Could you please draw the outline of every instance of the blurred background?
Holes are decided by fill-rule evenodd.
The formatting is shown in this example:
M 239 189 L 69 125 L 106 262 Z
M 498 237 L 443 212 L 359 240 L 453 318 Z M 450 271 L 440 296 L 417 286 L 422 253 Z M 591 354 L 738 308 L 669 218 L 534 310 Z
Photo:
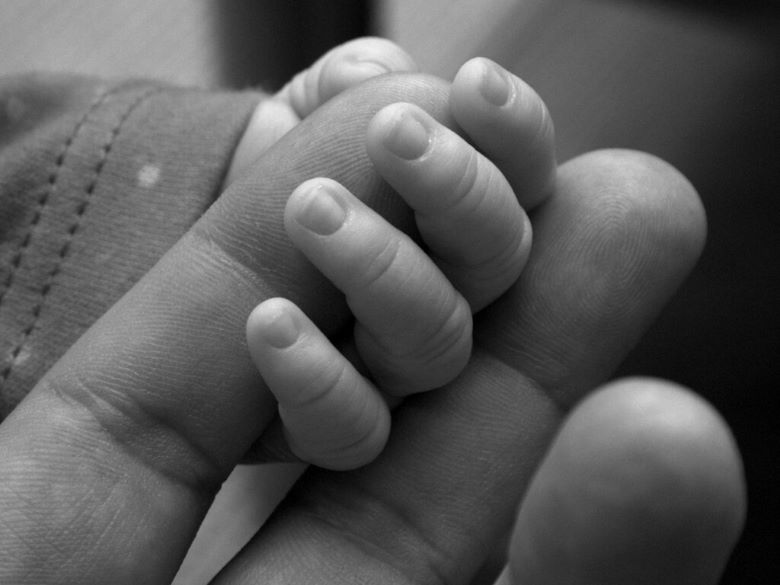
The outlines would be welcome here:
M 652 330 L 621 367 L 620 374 L 647 374 L 670 378 L 697 390 L 717 406 L 731 425 L 744 456 L 749 485 L 749 515 L 746 531 L 725 575 L 724 584 L 780 583 L 780 556 L 776 552 L 780 522 L 780 434 L 775 403 L 780 356 L 780 20 L 778 1 L 633 0 L 345 0 L 326 2 L 295 0 L 68 0 L 3 0 L 0 4 L 0 74 L 29 70 L 62 70 L 102 75 L 157 77 L 187 85 L 274 88 L 333 45 L 368 32 L 390 37 L 409 51 L 425 71 L 449 78 L 463 61 L 475 55 L 491 57 L 532 84 L 548 104 L 556 124 L 560 161 L 601 146 L 643 149 L 668 160 L 688 176 L 705 201 L 710 227 L 708 246 L 698 268 Z M 227 513 L 204 529 L 222 536 L 233 530 L 234 547 L 240 546 L 264 513 L 261 505 L 254 515 L 223 503 Z M 227 556 L 205 536 L 199 564 L 190 560 L 180 582 L 197 584 Z M 243 479 L 227 486 L 223 500 L 259 497 L 250 487 L 264 472 L 242 469 Z

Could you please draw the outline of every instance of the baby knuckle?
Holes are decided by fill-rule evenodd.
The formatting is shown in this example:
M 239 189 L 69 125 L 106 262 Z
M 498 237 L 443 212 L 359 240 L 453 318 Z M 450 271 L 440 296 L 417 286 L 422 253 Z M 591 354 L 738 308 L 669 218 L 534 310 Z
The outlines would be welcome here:
M 361 264 L 354 272 L 356 283 L 355 281 L 354 287 L 359 290 L 363 290 L 368 289 L 380 282 L 391 272 L 398 261 L 402 251 L 402 242 L 399 238 L 388 237 L 385 241 L 376 251 L 365 258 Z
M 319 405 L 327 402 L 338 389 L 349 383 L 349 370 L 344 362 L 332 362 L 332 367 L 317 371 L 317 375 L 301 386 L 295 399 L 286 401 L 284 405 L 285 410 L 315 410 Z
M 450 209 L 456 209 L 461 208 L 464 204 L 471 205 L 473 204 L 472 200 L 479 187 L 482 172 L 479 153 L 472 148 L 468 148 L 466 158 L 462 165 L 457 166 L 457 171 L 452 177 L 451 199 L 448 201 Z
M 450 381 L 459 374 L 467 362 L 471 351 L 472 318 L 470 309 L 465 299 L 459 295 L 446 316 L 440 321 L 438 326 L 417 350 L 417 359 L 424 367 L 428 367 L 434 378 L 431 383 L 439 385 Z

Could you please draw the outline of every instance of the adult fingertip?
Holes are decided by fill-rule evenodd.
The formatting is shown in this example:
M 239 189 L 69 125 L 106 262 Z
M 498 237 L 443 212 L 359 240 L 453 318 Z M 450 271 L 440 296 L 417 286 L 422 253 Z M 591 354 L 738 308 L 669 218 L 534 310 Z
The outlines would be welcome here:
M 511 546 L 512 570 L 517 583 L 673 583 L 697 585 L 715 584 L 743 526 L 745 510 L 745 488 L 740 458 L 730 431 L 714 409 L 692 393 L 672 384 L 649 379 L 630 379 L 609 385 L 578 406 L 563 427 L 525 498 Z
M 589 181 L 602 181 L 607 191 L 615 184 L 621 189 L 621 198 L 629 198 L 639 227 L 657 240 L 659 250 L 665 250 L 674 254 L 674 259 L 687 267 L 692 266 L 701 254 L 706 240 L 707 230 L 706 212 L 696 189 L 682 173 L 669 163 L 649 153 L 625 149 L 602 149 L 585 154 L 565 164 L 568 172 L 572 172 L 580 178 L 589 177 Z
M 574 424 L 601 426 L 604 438 L 610 439 L 607 429 L 615 430 L 613 452 L 617 464 L 630 455 L 637 459 L 647 456 L 649 478 L 659 481 L 645 492 L 648 496 L 669 490 L 669 504 L 681 504 L 678 516 L 694 520 L 693 515 L 699 514 L 698 521 L 719 523 L 723 529 L 705 536 L 709 542 L 713 537 L 736 538 L 744 522 L 746 499 L 744 472 L 737 444 L 726 422 L 711 404 L 688 389 L 670 382 L 652 378 L 634 377 L 613 382 L 587 398 L 571 417 Z M 594 451 L 602 447 L 601 443 L 594 441 Z

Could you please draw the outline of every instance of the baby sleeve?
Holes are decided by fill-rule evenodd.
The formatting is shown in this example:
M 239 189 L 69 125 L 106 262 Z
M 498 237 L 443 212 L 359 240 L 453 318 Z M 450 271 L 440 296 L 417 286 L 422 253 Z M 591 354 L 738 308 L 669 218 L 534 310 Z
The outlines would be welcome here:
M 175 87 L 162 83 L 139 80 L 113 81 L 58 74 L 27 74 L 0 79 L 0 420 L 6 416 L 68 347 L 176 242 L 217 197 L 234 150 L 261 95 L 254 92 L 224 92 Z

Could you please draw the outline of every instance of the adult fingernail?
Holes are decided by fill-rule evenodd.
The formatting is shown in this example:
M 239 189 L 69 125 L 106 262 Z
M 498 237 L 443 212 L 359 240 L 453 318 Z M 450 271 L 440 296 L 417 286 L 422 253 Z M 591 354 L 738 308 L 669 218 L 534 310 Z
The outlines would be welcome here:
M 480 85 L 480 91 L 484 99 L 491 104 L 495 106 L 503 106 L 509 100 L 511 88 L 508 73 L 502 68 L 491 62 L 486 62 L 483 69 L 483 73 Z
M 430 139 L 430 133 L 423 123 L 413 114 L 404 110 L 396 119 L 395 123 L 385 137 L 384 144 L 387 149 L 398 157 L 408 160 L 415 160 L 424 154 L 429 147 Z
M 295 343 L 299 336 L 300 332 L 297 322 L 287 310 L 279 308 L 275 310 L 265 318 L 260 331 L 263 338 L 270 346 L 279 349 L 283 349 L 289 347 Z
M 334 192 L 332 187 L 319 183 L 311 186 L 301 207 L 296 217 L 296 221 L 305 228 L 319 235 L 330 235 L 336 232 L 343 224 L 347 215 L 346 205 L 342 198 Z

